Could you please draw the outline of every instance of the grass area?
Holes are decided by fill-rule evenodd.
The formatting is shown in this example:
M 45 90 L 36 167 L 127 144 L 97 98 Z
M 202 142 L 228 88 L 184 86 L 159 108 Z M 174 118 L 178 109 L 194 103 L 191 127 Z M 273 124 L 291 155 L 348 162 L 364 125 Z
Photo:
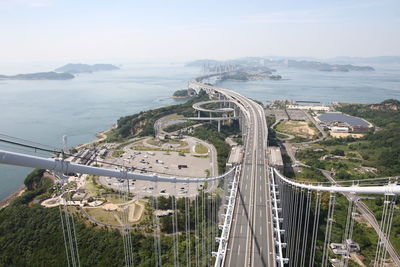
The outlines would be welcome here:
M 186 141 L 176 140 L 174 139 L 160 140 L 153 138 L 149 139 L 148 138 L 146 142 L 151 145 L 161 147 L 164 145 L 179 145 L 178 149 L 179 148 L 182 148 L 188 146 L 188 144 Z
M 121 217 L 120 216 L 120 212 L 112 211 L 107 211 L 102 208 L 86 208 L 85 211 L 91 216 L 98 221 L 103 223 L 115 225 L 120 225 L 120 224 L 116 218 L 115 216 Z
M 100 194 L 105 192 L 105 189 L 101 186 L 97 184 L 94 180 L 95 179 L 94 176 L 88 175 L 86 179 L 86 182 L 83 188 L 87 194 L 88 197 L 92 197 L 99 196 Z
M 113 196 L 110 196 L 106 197 L 106 200 L 111 203 L 116 204 L 121 204 L 125 202 L 127 202 L 122 199 L 120 198 L 122 197 Z
M 208 158 L 208 155 L 193 155 L 193 157 L 200 158 Z
M 185 121 L 187 122 L 182 122 L 167 126 L 164 128 L 163 129 L 164 131 L 169 133 L 184 129 L 185 128 L 198 124 L 198 122 L 194 121 Z
M 243 145 L 243 139 L 240 137 L 236 137 L 231 139 L 239 145 Z
M 117 147 L 116 145 L 116 149 L 120 150 L 121 149 L 122 149 L 127 146 L 138 141 L 138 139 L 135 139 L 137 140 L 133 140 L 125 142 L 120 143 Z M 143 140 L 141 139 L 139 139 L 139 140 Z
M 368 142 L 363 140 L 348 143 L 338 142 L 330 140 L 310 145 L 299 150 L 297 154 L 298 159 L 304 163 L 313 167 L 328 170 L 334 170 L 336 173 L 335 179 L 341 180 L 356 179 L 362 179 L 376 177 L 378 174 L 366 171 L 366 166 L 374 166 L 372 163 L 365 159 L 362 149 L 366 144 Z
M 159 148 L 149 147 L 141 145 L 135 145 L 131 147 L 130 148 L 130 149 L 140 151 L 160 151 L 173 152 L 184 153 L 188 153 L 191 151 L 188 149 L 169 149 Z
M 114 152 L 113 150 L 112 157 L 113 157 L 117 158 L 123 155 L 125 152 L 121 150 L 115 150 Z
M 278 138 L 285 139 L 290 137 L 286 134 L 278 132 L 276 132 L 276 135 Z
M 276 130 L 279 132 L 290 134 L 295 136 L 296 137 L 304 138 L 310 140 L 317 138 L 318 134 L 318 133 L 314 127 L 307 122 L 301 121 L 282 121 L 277 125 L 276 126 Z
M 153 138 L 151 139 L 147 139 L 146 142 L 151 145 L 156 146 L 160 146 L 164 143 L 159 140 Z
M 304 168 L 300 168 L 300 172 L 295 173 L 295 179 L 304 182 L 327 182 L 327 178 L 322 174 L 322 172 L 316 169 L 312 168 L 308 168 L 302 167 Z
M 203 154 L 208 153 L 208 149 L 205 145 L 201 144 L 196 144 L 195 148 L 195 152 L 199 154 Z
M 177 140 L 173 139 L 169 139 L 167 143 L 170 144 L 178 144 L 182 147 L 188 146 L 188 143 L 185 141 Z
M 169 116 L 165 119 L 168 120 L 179 119 L 183 119 L 184 117 L 184 116 L 179 114 L 175 114 L 170 116 Z

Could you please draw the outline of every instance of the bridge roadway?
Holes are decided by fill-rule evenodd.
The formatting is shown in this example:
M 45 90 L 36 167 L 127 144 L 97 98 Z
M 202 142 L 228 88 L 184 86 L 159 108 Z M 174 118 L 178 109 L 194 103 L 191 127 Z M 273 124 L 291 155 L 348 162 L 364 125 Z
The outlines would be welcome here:
M 246 137 L 246 148 L 237 197 L 228 247 L 225 262 L 225 266 L 276 266 L 272 216 L 272 208 L 270 198 L 270 190 L 267 175 L 266 155 L 267 137 L 267 128 L 264 111 L 260 105 L 235 92 L 226 89 L 213 87 L 196 82 L 198 86 L 205 86 L 213 90 L 223 94 L 240 105 L 245 114 L 247 126 L 245 130 Z

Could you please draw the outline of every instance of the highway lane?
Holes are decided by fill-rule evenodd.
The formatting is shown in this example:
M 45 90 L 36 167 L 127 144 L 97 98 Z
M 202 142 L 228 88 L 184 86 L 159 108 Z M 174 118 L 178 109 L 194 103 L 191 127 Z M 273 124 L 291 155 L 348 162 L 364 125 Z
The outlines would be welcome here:
M 239 186 L 237 205 L 235 209 L 233 225 L 226 258 L 225 266 L 275 266 L 275 249 L 273 240 L 272 219 L 272 211 L 270 199 L 269 188 L 267 180 L 267 169 L 265 157 L 266 143 L 266 125 L 264 112 L 258 104 L 239 95 L 235 95 L 246 107 L 249 115 L 248 122 L 249 127 L 243 168 Z
M 216 91 L 225 95 L 230 100 L 235 102 L 240 107 L 245 118 L 246 130 L 246 143 L 245 154 L 240 178 L 238 191 L 228 246 L 225 262 L 225 266 L 276 266 L 276 260 L 274 241 L 272 219 L 272 210 L 270 198 L 270 189 L 268 183 L 266 160 L 265 159 L 267 143 L 267 128 L 264 111 L 262 107 L 253 101 L 233 91 L 222 88 L 218 88 L 191 80 L 190 86 L 204 89 L 210 91 Z

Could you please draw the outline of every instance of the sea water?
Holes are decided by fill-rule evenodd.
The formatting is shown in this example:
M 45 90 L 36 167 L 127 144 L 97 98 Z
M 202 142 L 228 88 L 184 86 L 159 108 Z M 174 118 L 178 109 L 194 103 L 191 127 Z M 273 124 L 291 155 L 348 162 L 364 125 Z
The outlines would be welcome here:
M 88 142 L 96 139 L 95 134 L 111 127 L 122 116 L 134 114 L 142 111 L 166 105 L 182 103 L 183 100 L 175 100 L 170 98 L 175 90 L 186 88 L 189 79 L 199 74 L 199 69 L 185 67 L 181 64 L 124 64 L 120 66 L 121 70 L 114 71 L 80 74 L 72 80 L 50 81 L 32 81 L 0 80 L 0 139 L 1 134 L 20 138 L 57 148 L 62 148 L 62 137 L 66 134 L 69 147 Z M 26 168 L 0 165 L 0 199 L 4 198 L 17 189 L 23 182 L 25 176 L 32 169 Z M 0 69 L 4 74 L 17 73 L 18 66 L 14 66 L 10 72 L 2 65 Z M 16 152 L 24 152 L 0 142 L 0 149 L 12 150 Z M 34 67 L 28 68 L 24 66 L 24 71 L 36 72 Z M 47 69 L 41 66 L 36 67 L 42 71 Z
M 79 74 L 75 79 L 62 81 L 0 81 L 0 134 L 17 137 L 57 148 L 62 148 L 62 135 L 68 135 L 68 145 L 72 146 L 94 140 L 95 134 L 112 126 L 118 118 L 152 108 L 183 102 L 169 98 L 175 90 L 186 88 L 189 79 L 200 74 L 200 68 L 186 68 L 182 64 L 136 63 L 134 64 L 121 64 L 121 70 L 116 71 Z M 243 82 L 231 81 L 221 82 L 219 86 L 231 89 L 264 103 L 278 99 L 305 100 L 321 101 L 323 103 L 338 101 L 372 103 L 391 98 L 400 99 L 400 66 L 375 66 L 376 72 L 348 72 L 344 73 L 297 70 L 284 68 L 278 70 L 277 74 L 284 76 L 282 80 L 268 80 Z M 25 176 L 32 169 L 26 168 L 0 165 L 0 200 L 15 191 L 22 183 Z M 41 64 L 21 65 L 8 65 L 3 63 L 0 67 L 0 74 L 13 74 L 27 72 L 47 71 L 59 66 L 54 64 L 53 68 Z M 7 145 L 0 143 L 0 149 L 19 151 Z

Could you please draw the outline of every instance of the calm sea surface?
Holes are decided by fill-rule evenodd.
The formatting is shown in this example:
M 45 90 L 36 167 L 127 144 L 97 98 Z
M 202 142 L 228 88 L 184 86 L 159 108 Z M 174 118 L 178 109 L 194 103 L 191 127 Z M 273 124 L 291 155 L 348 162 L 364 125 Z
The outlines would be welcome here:
M 180 102 L 169 98 L 175 90 L 185 88 L 189 79 L 201 73 L 198 68 L 186 68 L 179 64 L 124 64 L 119 71 L 82 74 L 72 80 L 64 81 L 0 81 L 0 134 L 13 136 L 60 148 L 63 134 L 68 136 L 68 145 L 72 146 L 94 140 L 96 133 L 106 129 L 113 125 L 119 117 L 136 113 L 140 111 Z M 280 81 L 222 82 L 219 86 L 238 91 L 244 95 L 263 102 L 279 99 L 308 100 L 316 100 L 325 103 L 336 101 L 359 102 L 377 102 L 390 98 L 400 99 L 400 66 L 374 66 L 378 71 L 369 73 L 335 73 L 286 69 L 279 69 L 278 73 L 285 78 Z M 25 168 L 0 165 L 0 200 L 17 189 L 30 169 Z M 0 74 L 5 74 L 42 71 L 50 70 L 58 66 L 46 67 L 42 65 L 31 65 L 22 67 L 17 65 L 8 66 L 3 63 L 0 67 Z M 8 146 L 0 143 L 0 149 L 12 149 Z

